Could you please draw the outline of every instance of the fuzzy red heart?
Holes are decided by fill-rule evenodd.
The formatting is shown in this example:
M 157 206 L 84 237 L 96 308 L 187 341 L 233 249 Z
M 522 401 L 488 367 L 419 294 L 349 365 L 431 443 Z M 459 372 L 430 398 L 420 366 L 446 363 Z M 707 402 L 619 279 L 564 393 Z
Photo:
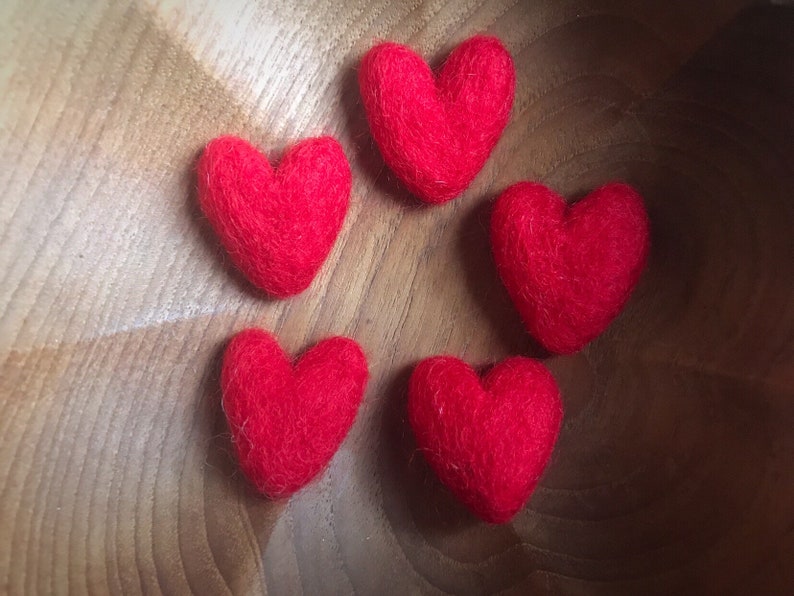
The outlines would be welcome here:
M 421 361 L 414 371 L 409 382 L 408 413 L 418 446 L 442 482 L 472 511 L 488 523 L 503 523 L 509 521 L 528 499 L 549 460 L 560 429 L 563 412 L 559 391 L 553 377 L 541 363 L 524 357 L 511 357 L 494 366 L 481 380 L 469 364 L 450 356 L 438 356 Z
M 223 406 L 231 431 L 233 443 L 242 471 L 259 491 L 272 498 L 286 497 L 298 490 L 320 473 L 336 452 L 354 422 L 369 377 L 365 355 L 357 343 L 347 338 L 335 337 L 322 341 L 306 352 L 293 364 L 272 335 L 260 329 L 247 329 L 237 334 L 231 341 L 224 354 L 221 378 Z
M 348 206 L 352 180 L 348 162 L 339 143 L 331 137 L 307 139 L 292 147 L 285 155 L 275 172 L 266 157 L 246 141 L 232 136 L 215 138 L 207 145 L 197 164 L 200 205 L 234 263 L 254 285 L 279 298 L 295 295 L 308 287 L 328 255 L 341 228 Z
M 638 280 L 646 263 L 650 247 L 649 223 L 642 199 L 632 187 L 619 183 L 610 183 L 594 191 L 571 207 L 567 206 L 564 198 L 540 184 L 523 182 L 509 188 L 497 198 L 491 222 L 491 240 L 494 257 L 500 275 L 529 332 L 548 350 L 562 354 L 575 352 L 600 334 L 622 310 Z
M 389 42 L 374 46 L 363 58 L 359 74 L 360 91 L 372 134 L 386 163 L 411 192 L 425 202 L 440 203 L 453 199 L 464 191 L 482 168 L 508 122 L 514 98 L 515 74 L 512 57 L 497 38 L 476 36 L 461 43 L 449 56 L 436 78 L 427 63 L 409 47 Z

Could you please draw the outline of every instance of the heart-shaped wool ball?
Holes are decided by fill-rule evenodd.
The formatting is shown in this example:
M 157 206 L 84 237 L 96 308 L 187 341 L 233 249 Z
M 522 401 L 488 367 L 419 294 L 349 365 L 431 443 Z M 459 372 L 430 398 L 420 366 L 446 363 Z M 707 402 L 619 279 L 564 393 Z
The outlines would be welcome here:
M 440 479 L 458 499 L 483 520 L 492 523 L 508 522 L 528 499 L 549 460 L 560 429 L 563 412 L 559 391 L 554 379 L 543 365 L 531 359 L 520 357 L 509 358 L 496 365 L 481 379 L 469 365 L 453 356 L 439 356 L 424 360 L 416 367 L 409 382 L 408 413 L 418 446 Z
M 293 364 L 272 335 L 260 329 L 248 329 L 236 334 L 224 353 L 221 378 L 223 407 L 231 432 L 233 444 L 242 470 L 251 483 L 261 492 L 272 498 L 286 497 L 300 489 L 320 473 L 336 452 L 354 422 L 368 380 L 368 369 L 365 356 L 358 344 L 347 338 L 335 337 L 322 341 L 306 352 Z
M 376 45 L 364 56 L 359 73 L 360 91 L 372 134 L 388 166 L 414 195 L 429 203 L 442 203 L 458 196 L 469 186 L 491 153 L 509 119 L 514 97 L 515 73 L 512 57 L 497 38 L 476 36 L 465 41 L 452 51 L 436 77 L 425 61 L 409 47 L 389 42 Z
M 575 352 L 600 334 L 622 310 L 638 280 L 646 263 L 650 247 L 649 223 L 642 199 L 632 187 L 621 183 L 610 183 L 592 192 L 570 208 L 562 197 L 541 184 L 524 182 L 508 188 L 496 200 L 491 223 L 491 242 L 497 269 L 529 332 L 549 351 L 564 354 Z
M 202 209 L 234 263 L 254 285 L 275 297 L 284 298 L 299 293 L 308 287 L 328 255 L 339 232 L 348 208 L 352 180 L 348 162 L 339 143 L 331 137 L 307 139 L 288 150 L 275 172 L 264 155 L 246 141 L 232 136 L 224 136 L 212 140 L 206 147 L 197 165 L 200 204 Z

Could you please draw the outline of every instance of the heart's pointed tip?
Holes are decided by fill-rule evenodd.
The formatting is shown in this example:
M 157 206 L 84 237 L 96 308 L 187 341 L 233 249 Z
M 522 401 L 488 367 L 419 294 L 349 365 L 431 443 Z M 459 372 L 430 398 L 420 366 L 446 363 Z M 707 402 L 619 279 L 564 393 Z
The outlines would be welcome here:
M 260 495 L 271 501 L 276 503 L 285 501 L 291 498 L 291 497 L 303 487 L 277 487 L 268 485 L 260 486 L 255 485 L 254 488 L 258 491 Z
M 260 267 L 250 267 L 243 272 L 253 285 L 271 298 L 279 300 L 286 300 L 298 296 L 308 289 L 317 273 L 309 269 L 296 270 L 294 266 L 277 267 L 272 264 L 263 272 Z
M 520 508 L 509 512 L 489 510 L 485 511 L 483 510 L 477 511 L 473 511 L 481 520 L 491 525 L 503 525 L 511 522 Z

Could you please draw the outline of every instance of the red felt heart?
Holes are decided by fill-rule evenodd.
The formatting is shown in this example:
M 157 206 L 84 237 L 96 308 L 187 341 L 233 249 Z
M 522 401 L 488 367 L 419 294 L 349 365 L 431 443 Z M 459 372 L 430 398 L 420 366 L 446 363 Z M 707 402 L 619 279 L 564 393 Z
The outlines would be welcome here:
M 529 332 L 549 351 L 572 354 L 601 333 L 623 308 L 644 269 L 650 246 L 649 224 L 641 196 L 627 184 L 610 183 L 592 192 L 572 207 L 568 207 L 562 197 L 540 184 L 524 182 L 510 187 L 499 196 L 495 205 L 491 225 L 491 243 L 498 271 Z
M 512 58 L 497 38 L 476 36 L 460 44 L 449 56 L 436 78 L 424 60 L 408 47 L 390 42 L 376 45 L 364 56 L 359 73 L 360 91 L 372 133 L 386 163 L 413 194 L 430 203 L 441 203 L 454 198 L 463 192 L 482 168 L 508 121 L 514 97 L 515 73 Z
M 272 498 L 286 497 L 303 487 L 325 467 L 337 450 L 351 427 L 362 399 L 368 376 L 367 359 L 358 344 L 347 338 L 335 337 L 322 341 L 308 351 L 293 365 L 272 335 L 260 329 L 247 329 L 237 334 L 231 341 L 224 354 L 221 378 L 223 406 L 229 425 L 235 450 L 244 474 L 259 491 Z
M 292 147 L 285 155 L 275 172 L 266 157 L 244 140 L 231 136 L 215 138 L 207 145 L 197 165 L 200 203 L 203 211 L 235 264 L 254 285 L 279 298 L 291 296 L 306 289 L 327 257 L 339 232 L 348 208 L 352 174 L 340 144 L 331 137 L 307 139 Z
M 506 523 L 525 504 L 550 458 L 560 427 L 563 413 L 560 395 L 555 380 L 541 363 L 525 357 L 511 357 L 494 366 L 481 380 L 469 364 L 450 356 L 438 356 L 424 360 L 416 367 L 409 382 L 408 413 L 418 446 L 440 479 L 464 504 L 485 521 L 492 523 Z

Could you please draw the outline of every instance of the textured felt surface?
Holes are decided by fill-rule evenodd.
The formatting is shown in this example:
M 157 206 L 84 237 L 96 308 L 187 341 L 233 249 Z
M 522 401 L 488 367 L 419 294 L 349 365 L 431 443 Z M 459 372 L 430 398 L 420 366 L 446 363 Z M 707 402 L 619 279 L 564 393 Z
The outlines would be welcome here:
M 232 441 L 242 470 L 251 483 L 262 493 L 272 498 L 287 497 L 311 481 L 328 463 L 343 441 L 355 419 L 368 378 L 368 369 L 365 355 L 357 343 L 347 338 L 335 337 L 324 340 L 306 352 L 293 364 L 272 335 L 262 330 L 252 328 L 240 332 L 231 341 L 224 354 L 221 380 L 223 405 L 232 436 Z
M 574 353 L 600 334 L 621 311 L 635 286 L 645 265 L 650 247 L 649 225 L 642 199 L 636 191 L 626 184 L 610 183 L 592 192 L 570 208 L 562 196 L 539 184 L 522 182 L 507 189 L 497 198 L 491 221 L 491 240 L 494 258 L 500 275 L 528 330 L 546 349 L 558 353 Z
M 387 41 L 374 47 L 363 58 L 359 72 L 360 91 L 373 136 L 388 166 L 414 195 L 429 203 L 442 203 L 460 195 L 479 172 L 492 151 L 509 119 L 515 91 L 515 72 L 512 58 L 499 40 L 493 37 L 475 36 L 462 43 L 451 52 L 436 77 L 422 57 L 406 46 Z
M 473 512 L 487 522 L 502 523 L 509 521 L 528 499 L 549 460 L 560 429 L 563 413 L 559 391 L 553 377 L 540 362 L 525 357 L 510 357 L 497 364 L 481 379 L 467 363 L 450 356 L 436 356 L 420 362 L 410 378 L 408 404 L 409 419 L 419 448 L 444 484 Z
M 200 205 L 233 261 L 253 284 L 275 297 L 284 298 L 301 292 L 308 287 L 328 255 L 339 232 L 348 208 L 352 180 L 348 162 L 339 143 L 331 137 L 306 139 L 288 150 L 275 171 L 267 158 L 248 142 L 230 135 L 213 139 L 206 147 L 199 160 L 197 167 Z

